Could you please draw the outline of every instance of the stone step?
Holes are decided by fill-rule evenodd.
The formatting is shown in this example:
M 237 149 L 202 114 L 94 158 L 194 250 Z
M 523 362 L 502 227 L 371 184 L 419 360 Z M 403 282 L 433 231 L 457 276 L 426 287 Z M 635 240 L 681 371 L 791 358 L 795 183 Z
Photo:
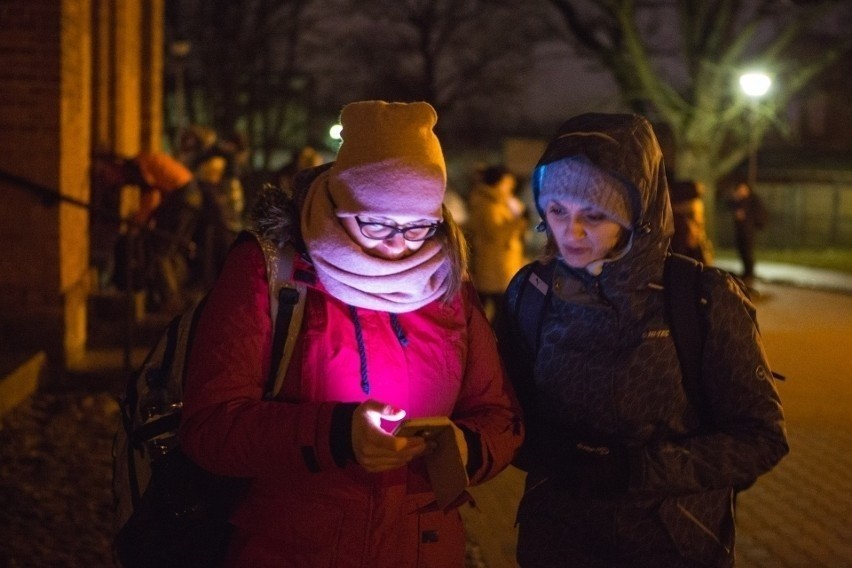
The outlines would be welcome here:
M 90 295 L 88 301 L 89 308 L 87 324 L 87 350 L 124 346 L 128 333 L 132 336 L 131 343 L 133 347 L 152 346 L 176 313 L 170 312 L 154 312 L 145 310 L 145 295 L 141 292 L 133 295 L 133 308 L 129 310 L 127 296 L 122 292 L 109 290 Z M 129 325 L 132 329 L 128 330 Z
M 29 351 L 27 352 L 0 352 L 0 416 L 1 416 L 34 393 L 37 389 L 46 369 L 47 359 L 45 351 Z
M 137 292 L 133 294 L 131 300 L 132 306 L 128 308 L 128 298 L 126 293 L 112 289 L 95 292 L 89 295 L 88 300 L 90 318 L 94 317 L 101 320 L 114 321 L 121 321 L 128 317 L 129 312 L 134 321 L 139 321 L 145 316 L 145 308 L 146 296 L 144 292 Z

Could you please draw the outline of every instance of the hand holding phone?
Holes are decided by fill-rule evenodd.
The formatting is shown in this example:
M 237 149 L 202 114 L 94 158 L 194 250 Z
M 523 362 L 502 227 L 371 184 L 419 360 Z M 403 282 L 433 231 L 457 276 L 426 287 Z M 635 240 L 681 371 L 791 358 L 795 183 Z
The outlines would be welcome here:
M 436 440 L 444 430 L 453 428 L 452 422 L 448 417 L 442 416 L 402 420 L 393 431 L 394 436 L 401 437 L 422 437 L 428 440 Z
M 382 420 L 398 421 L 405 415 L 404 411 L 374 400 L 367 400 L 358 406 L 352 416 L 352 447 L 356 462 L 367 471 L 375 473 L 403 467 L 413 459 L 423 454 L 428 448 L 422 440 L 413 438 L 406 439 L 393 436 L 381 427 Z
M 393 432 L 396 437 L 422 437 L 433 447 L 433 451 L 424 457 L 438 504 L 442 509 L 452 504 L 467 487 L 469 482 L 466 471 L 467 453 L 467 446 L 460 429 L 446 416 L 438 416 L 412 419 L 402 421 Z

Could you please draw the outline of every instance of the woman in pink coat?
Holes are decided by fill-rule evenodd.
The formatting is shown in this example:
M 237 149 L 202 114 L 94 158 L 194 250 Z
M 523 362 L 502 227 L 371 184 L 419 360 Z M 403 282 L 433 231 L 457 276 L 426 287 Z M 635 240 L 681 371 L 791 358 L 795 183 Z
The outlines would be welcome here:
M 230 518 L 235 528 L 227 559 L 230 566 L 445 567 L 464 566 L 465 535 L 457 507 L 469 499 L 465 492 L 445 508 L 439 507 L 423 459 L 433 448 L 421 437 L 395 437 L 390 433 L 401 418 L 449 416 L 471 486 L 495 476 L 509 464 L 523 438 L 519 409 L 502 370 L 493 335 L 467 276 L 464 238 L 442 205 L 447 174 L 440 145 L 432 129 L 438 117 L 430 104 L 368 101 L 348 104 L 341 113 L 344 141 L 335 163 L 302 173 L 292 202 L 277 191 L 265 195 L 257 209 L 254 238 L 242 237 L 232 250 L 203 310 L 188 366 L 180 440 L 187 455 L 216 474 L 249 478 L 249 488 Z M 295 274 L 308 285 L 303 323 L 282 391 L 275 401 L 262 399 L 270 364 L 272 334 L 263 246 L 285 243 L 296 246 Z

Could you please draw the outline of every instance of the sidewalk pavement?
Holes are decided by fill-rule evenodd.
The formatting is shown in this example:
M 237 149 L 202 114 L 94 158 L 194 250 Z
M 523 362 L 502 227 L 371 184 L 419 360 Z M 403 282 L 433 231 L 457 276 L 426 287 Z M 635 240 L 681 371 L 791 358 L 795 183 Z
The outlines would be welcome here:
M 790 442 L 790 453 L 772 470 L 739 496 L 737 506 L 737 568 L 852 568 L 852 542 L 849 538 L 852 513 L 852 433 L 852 358 L 848 355 L 852 341 L 852 297 L 849 279 L 839 279 L 844 294 L 758 281 L 756 285 L 760 295 L 756 304 L 764 345 L 773 368 L 786 376 L 786 380 L 778 383 Z M 483 564 L 489 568 L 513 568 L 516 533 L 514 518 L 522 491 L 523 473 L 510 467 L 488 483 L 471 489 L 478 507 L 462 509 L 470 540 L 478 545 Z M 758 274 L 766 279 L 770 273 L 781 282 L 807 282 L 817 273 L 792 268 L 774 272 L 758 266 Z
M 790 285 L 803 288 L 848 294 L 852 294 L 852 274 L 830 270 L 773 262 L 758 261 L 755 266 L 755 275 L 759 281 L 776 284 Z M 724 259 L 718 259 L 713 265 L 737 274 L 741 271 L 741 264 L 738 260 Z
M 767 262 L 758 262 L 759 317 L 772 363 L 789 378 L 779 386 L 788 418 L 792 452 L 778 467 L 741 496 L 738 509 L 739 543 L 739 568 L 852 568 L 852 545 L 848 541 L 852 504 L 852 424 L 852 380 L 848 349 L 852 342 L 852 275 Z M 5 512 L 0 517 L 0 534 L 9 529 L 18 537 L 0 545 L 0 566 L 50 565 L 60 549 L 64 555 L 58 565 L 102 566 L 109 554 L 104 548 L 110 532 L 104 517 L 109 506 L 109 442 L 115 418 L 115 376 L 121 376 L 122 358 L 121 348 L 92 349 L 84 365 L 73 371 L 73 383 L 101 394 L 40 393 L 28 398 L 38 381 L 32 374 L 43 368 L 43 356 L 36 355 L 22 363 L 0 368 L 0 402 L 12 402 L 3 389 L 9 386 L 23 403 L 8 418 L 23 424 L 19 430 L 6 421 L 6 451 L 0 453 L 0 501 Z M 522 473 L 512 467 L 492 481 L 473 490 L 479 508 L 463 510 L 475 566 L 493 568 L 514 567 L 514 513 L 521 493 Z M 60 547 L 40 546 L 43 563 L 31 552 L 38 541 L 46 542 L 68 532 Z M 98 463 L 69 465 L 80 456 L 98 454 Z M 740 268 L 737 262 L 719 262 L 718 266 L 736 273 Z M 138 364 L 148 347 L 133 349 L 133 363 Z M 68 441 L 57 442 L 57 433 L 68 432 Z M 69 527 L 91 527 L 84 536 Z M 100 450 L 93 449 L 93 441 L 100 434 Z M 89 492 L 69 490 L 81 483 Z M 86 471 L 98 480 L 82 479 Z M 37 526 L 48 532 L 34 536 Z M 0 415 L 11 409 L 0 406 Z

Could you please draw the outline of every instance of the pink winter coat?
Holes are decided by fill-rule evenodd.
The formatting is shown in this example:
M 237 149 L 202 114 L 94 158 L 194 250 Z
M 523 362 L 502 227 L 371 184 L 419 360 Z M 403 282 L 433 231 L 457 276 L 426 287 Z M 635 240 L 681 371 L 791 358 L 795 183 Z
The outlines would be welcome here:
M 203 311 L 189 361 L 181 439 L 185 452 L 202 466 L 218 474 L 251 478 L 250 488 L 231 518 L 236 528 L 227 563 L 234 566 L 419 567 L 463 567 L 465 534 L 457 510 L 438 511 L 422 460 L 415 460 L 408 467 L 380 474 L 368 473 L 351 460 L 338 466 L 331 446 L 341 443 L 334 418 L 341 402 L 357 403 L 372 398 L 407 410 L 408 417 L 447 415 L 473 435 L 469 472 L 472 485 L 494 477 L 509 464 L 523 438 L 518 406 L 503 373 L 492 332 L 469 284 L 450 303 L 434 302 L 416 311 L 398 315 L 399 329 L 395 331 L 388 313 L 358 308 L 367 360 L 369 396 L 362 391 L 358 343 L 350 308 L 324 292 L 318 283 L 308 290 L 302 330 L 279 401 L 262 401 L 262 393 L 270 362 L 272 336 L 263 253 L 255 240 L 247 239 L 232 250 Z

